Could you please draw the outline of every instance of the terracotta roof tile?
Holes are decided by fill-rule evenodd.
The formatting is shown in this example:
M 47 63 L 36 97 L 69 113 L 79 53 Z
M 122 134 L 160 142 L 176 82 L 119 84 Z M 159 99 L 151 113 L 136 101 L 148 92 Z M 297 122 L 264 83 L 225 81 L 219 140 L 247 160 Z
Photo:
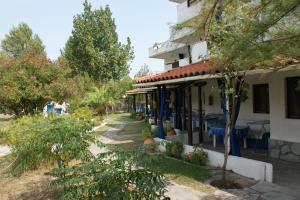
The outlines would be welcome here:
M 174 79 L 194 76 L 207 74 L 214 70 L 214 66 L 212 61 L 203 61 L 198 63 L 197 63 L 169 70 L 168 71 L 155 74 L 139 78 L 135 80 L 137 84 L 138 83 L 156 82 L 157 81 Z

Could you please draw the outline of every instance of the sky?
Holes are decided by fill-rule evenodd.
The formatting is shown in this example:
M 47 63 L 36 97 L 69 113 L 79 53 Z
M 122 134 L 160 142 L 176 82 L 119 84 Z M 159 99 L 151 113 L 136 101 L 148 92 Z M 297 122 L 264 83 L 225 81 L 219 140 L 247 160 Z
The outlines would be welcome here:
M 176 4 L 166 0 L 90 0 L 94 9 L 109 4 L 116 22 L 118 35 L 121 42 L 126 42 L 126 38 L 130 36 L 135 52 L 135 58 L 131 65 L 131 77 L 136 73 L 141 65 L 148 64 L 152 72 L 163 70 L 163 61 L 158 59 L 152 59 L 148 58 L 148 48 L 156 42 L 162 42 L 168 40 L 169 36 L 169 25 L 176 23 Z M 72 30 L 73 20 L 73 16 L 82 12 L 83 8 L 82 4 L 84 0 L 0 0 L 0 40 L 2 40 L 12 27 L 17 25 L 21 22 L 25 22 L 32 28 L 33 32 L 39 35 L 46 47 L 47 56 L 55 60 L 60 54 L 60 49 L 63 48 Z

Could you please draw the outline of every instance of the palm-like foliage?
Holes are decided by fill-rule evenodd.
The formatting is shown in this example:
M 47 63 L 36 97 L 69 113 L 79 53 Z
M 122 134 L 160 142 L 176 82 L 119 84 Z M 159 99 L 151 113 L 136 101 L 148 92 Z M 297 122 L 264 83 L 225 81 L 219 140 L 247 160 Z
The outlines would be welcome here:
M 87 94 L 85 101 L 86 104 L 94 109 L 95 109 L 98 114 L 103 114 L 109 107 L 113 107 L 120 103 L 122 98 L 126 91 L 132 87 L 132 80 L 127 78 L 125 78 L 119 81 L 110 81 L 102 85 L 102 86 L 98 88 L 94 88 L 94 91 Z

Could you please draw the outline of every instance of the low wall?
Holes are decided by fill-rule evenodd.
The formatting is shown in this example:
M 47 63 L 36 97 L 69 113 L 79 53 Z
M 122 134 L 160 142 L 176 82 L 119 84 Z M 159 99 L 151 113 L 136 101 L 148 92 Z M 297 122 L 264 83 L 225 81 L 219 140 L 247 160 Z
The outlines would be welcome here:
M 256 180 L 271 182 L 273 181 L 273 168 L 272 164 L 255 160 L 244 158 L 243 157 L 229 156 L 227 164 L 227 170 L 231 170 L 237 174 L 250 178 L 252 178 Z M 208 155 L 208 165 L 214 167 L 221 167 L 223 163 L 224 159 L 224 154 L 215 151 L 204 149 L 205 153 L 206 151 Z M 160 152 L 165 152 L 165 143 L 169 141 L 161 139 L 155 137 L 155 141 L 159 144 L 157 148 Z M 188 145 L 184 145 L 184 153 L 188 153 L 193 151 L 193 146 Z

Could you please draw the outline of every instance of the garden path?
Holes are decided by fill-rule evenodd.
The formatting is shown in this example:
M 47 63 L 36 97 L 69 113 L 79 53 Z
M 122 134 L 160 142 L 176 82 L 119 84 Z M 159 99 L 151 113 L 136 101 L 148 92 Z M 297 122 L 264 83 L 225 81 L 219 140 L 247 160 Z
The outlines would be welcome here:
M 214 192 L 208 193 L 193 189 L 193 188 L 178 184 L 172 181 L 168 182 L 167 189 L 168 190 L 167 195 L 172 200 L 296 200 L 300 199 L 300 192 L 292 190 L 288 188 L 279 186 L 275 184 L 264 182 L 258 182 L 239 176 L 232 174 L 236 180 L 236 178 L 243 180 L 247 182 L 251 182 L 254 183 L 243 189 L 220 190 L 216 189 Z M 134 123 L 139 123 L 134 121 L 129 121 L 125 119 L 122 119 L 120 124 L 110 129 L 99 138 L 103 143 L 110 144 L 124 144 L 128 143 L 130 147 L 135 145 L 133 145 L 133 140 L 139 140 L 132 132 L 123 130 L 129 124 L 131 124 L 132 128 L 135 129 L 137 128 Z M 95 155 L 101 152 L 101 149 L 95 145 L 91 145 L 90 150 Z M 214 170 L 213 177 L 218 176 L 219 170 Z M 134 141 L 136 143 L 141 143 L 141 141 Z

